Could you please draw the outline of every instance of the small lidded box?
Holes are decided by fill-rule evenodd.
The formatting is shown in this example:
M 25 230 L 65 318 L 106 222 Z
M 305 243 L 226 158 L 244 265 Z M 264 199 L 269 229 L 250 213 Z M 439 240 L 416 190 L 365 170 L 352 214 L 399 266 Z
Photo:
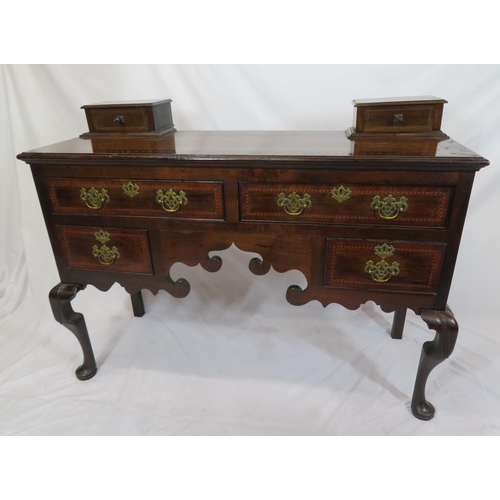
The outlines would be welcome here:
M 123 135 L 142 137 L 159 137 L 175 130 L 172 119 L 171 99 L 153 101 L 149 100 L 139 101 L 113 101 L 81 106 L 85 110 L 89 131 L 79 137 L 86 138 Z
M 444 104 L 448 101 L 432 96 L 418 96 L 414 97 L 383 98 L 373 99 L 357 99 L 352 101 L 355 107 L 353 127 L 349 128 L 346 132 L 349 138 L 356 139 L 367 137 L 374 138 L 388 134 L 434 137 L 448 137 L 440 130 Z

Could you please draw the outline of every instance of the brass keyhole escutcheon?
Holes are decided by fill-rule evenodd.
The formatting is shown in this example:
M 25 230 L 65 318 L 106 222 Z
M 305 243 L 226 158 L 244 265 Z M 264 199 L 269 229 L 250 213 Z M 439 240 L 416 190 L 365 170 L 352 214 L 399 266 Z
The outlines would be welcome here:
M 80 197 L 86 204 L 88 208 L 96 210 L 101 208 L 105 203 L 110 201 L 110 198 L 108 194 L 106 189 L 102 189 L 99 191 L 92 186 L 87 192 L 85 188 L 81 188 L 80 193 Z
M 334 199 L 339 203 L 341 203 L 349 199 L 351 194 L 351 189 L 342 186 L 334 188 L 331 190 L 332 198 Z
M 294 192 L 287 197 L 283 192 L 279 194 L 277 202 L 278 206 L 284 208 L 285 212 L 290 215 L 295 216 L 299 215 L 307 208 L 311 207 L 312 203 L 311 199 L 309 194 L 305 194 L 302 198 Z
M 184 191 L 180 191 L 179 194 L 175 193 L 171 188 L 165 194 L 161 189 L 156 192 L 156 200 L 162 207 L 165 211 L 170 212 L 177 212 L 181 206 L 188 204 L 188 200 Z
M 125 194 L 131 198 L 135 197 L 139 192 L 139 186 L 136 184 L 129 181 L 129 182 L 122 185 L 122 188 Z

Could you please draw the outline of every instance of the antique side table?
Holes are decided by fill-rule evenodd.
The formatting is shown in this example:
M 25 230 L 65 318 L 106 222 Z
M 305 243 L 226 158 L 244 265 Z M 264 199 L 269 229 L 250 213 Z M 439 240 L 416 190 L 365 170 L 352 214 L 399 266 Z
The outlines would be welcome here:
M 391 337 L 401 339 L 407 308 L 418 314 L 437 335 L 423 345 L 412 401 L 412 410 L 417 419 L 432 419 L 435 409 L 425 398 L 425 385 L 430 372 L 453 352 L 459 328 L 447 301 L 475 172 L 490 162 L 440 133 L 366 135 L 351 132 L 261 132 L 175 131 L 170 120 L 163 123 L 163 131 L 147 125 L 145 130 L 125 133 L 99 132 L 20 154 L 18 158 L 30 164 L 61 281 L 48 295 L 55 318 L 76 336 L 83 350 L 83 363 L 75 372 L 80 381 L 94 377 L 97 367 L 83 316 L 72 309 L 70 301 L 89 284 L 105 292 L 117 282 L 130 293 L 135 316 L 144 315 L 141 290 L 165 290 L 177 298 L 187 296 L 190 286 L 185 279 L 172 280 L 168 271 L 175 262 L 201 266 L 208 271 L 217 271 L 222 263 L 219 257 L 208 258 L 209 252 L 223 250 L 234 244 L 244 251 L 256 252 L 263 258 L 250 260 L 249 269 L 259 276 L 273 268 L 281 273 L 296 268 L 306 276 L 308 287 L 290 286 L 285 297 L 294 306 L 317 300 L 325 306 L 334 302 L 353 310 L 370 299 L 387 312 L 395 312 Z M 124 125 L 126 108 L 121 114 L 109 113 L 117 127 Z

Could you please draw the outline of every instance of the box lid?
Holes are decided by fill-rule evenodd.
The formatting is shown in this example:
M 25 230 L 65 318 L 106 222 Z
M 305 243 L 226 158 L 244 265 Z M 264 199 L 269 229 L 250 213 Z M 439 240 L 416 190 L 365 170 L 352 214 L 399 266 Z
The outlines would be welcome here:
M 94 108 L 102 108 L 125 107 L 150 106 L 155 106 L 163 103 L 172 102 L 172 99 L 152 100 L 151 99 L 147 100 L 119 101 L 108 101 L 94 104 L 90 104 L 81 106 L 81 109 Z
M 367 99 L 356 99 L 352 101 L 355 107 L 370 106 L 390 106 L 395 104 L 402 105 L 436 104 L 445 103 L 449 102 L 444 99 L 428 95 L 426 96 L 418 96 L 396 97 L 377 98 Z

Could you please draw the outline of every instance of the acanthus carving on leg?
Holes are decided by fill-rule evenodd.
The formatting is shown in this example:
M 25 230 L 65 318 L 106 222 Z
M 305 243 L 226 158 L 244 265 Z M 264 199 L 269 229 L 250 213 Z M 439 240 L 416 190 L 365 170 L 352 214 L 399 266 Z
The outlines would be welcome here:
M 445 311 L 425 310 L 421 310 L 421 317 L 427 324 L 429 328 L 436 331 L 435 337 L 432 341 L 428 341 L 423 344 L 415 385 L 411 406 L 414 416 L 422 420 L 429 420 L 434 417 L 435 411 L 434 406 L 425 399 L 425 388 L 428 377 L 431 371 L 439 364 L 451 355 L 455 346 L 458 334 L 458 325 L 452 312 L 447 305 Z
M 84 317 L 82 314 L 74 311 L 70 303 L 79 291 L 83 290 L 87 285 L 77 284 L 60 283 L 49 292 L 49 300 L 55 319 L 75 335 L 81 346 L 83 353 L 83 364 L 77 368 L 76 373 L 77 378 L 81 380 L 87 380 L 93 377 L 97 371 L 97 367 L 86 325 Z

